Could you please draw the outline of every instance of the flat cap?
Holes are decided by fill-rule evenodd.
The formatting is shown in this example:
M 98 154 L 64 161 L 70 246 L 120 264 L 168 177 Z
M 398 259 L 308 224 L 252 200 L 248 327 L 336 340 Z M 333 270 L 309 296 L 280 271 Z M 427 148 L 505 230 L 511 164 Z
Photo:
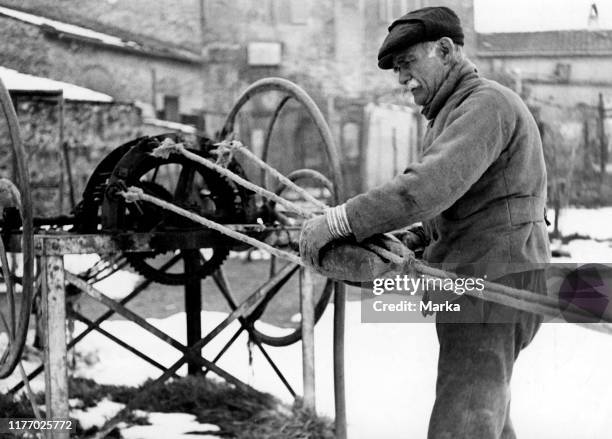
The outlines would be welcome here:
M 391 69 L 393 65 L 393 54 L 399 50 L 404 49 L 421 42 L 435 41 L 443 37 L 450 37 L 456 44 L 463 45 L 464 41 L 464 36 L 460 20 L 454 11 L 446 7 L 427 7 L 407 13 L 393 22 L 388 29 L 389 33 L 385 39 L 378 53 L 378 66 L 382 69 Z

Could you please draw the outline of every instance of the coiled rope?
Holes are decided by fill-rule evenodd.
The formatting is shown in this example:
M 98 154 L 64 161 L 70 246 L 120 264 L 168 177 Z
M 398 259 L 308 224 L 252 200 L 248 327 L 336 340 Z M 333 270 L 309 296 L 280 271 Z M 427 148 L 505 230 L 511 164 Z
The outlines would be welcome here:
M 285 207 L 289 210 L 305 218 L 312 218 L 316 213 L 308 211 L 288 200 L 237 175 L 224 167 L 229 161 L 234 152 L 239 152 L 270 174 L 320 209 L 324 209 L 328 207 L 272 167 L 258 158 L 239 142 L 234 141 L 217 143 L 219 160 L 215 163 L 187 150 L 182 143 L 176 143 L 166 138 L 151 154 L 157 157 L 166 158 L 173 154 L 181 154 L 189 159 L 219 173 L 238 184 Z M 175 213 L 214 230 L 236 240 L 268 252 L 273 255 L 287 260 L 301 266 L 307 266 L 297 254 L 279 249 L 187 210 L 153 196 L 146 194 L 141 188 L 131 187 L 119 193 L 128 202 L 145 201 Z M 518 289 L 485 280 L 483 292 L 469 291 L 464 292 L 469 296 L 553 318 L 559 318 L 559 303 L 551 297 L 537 294 L 526 290 Z M 375 245 L 368 245 L 367 248 L 392 263 L 405 268 L 408 272 L 435 279 L 456 279 L 458 274 L 431 267 L 407 254 L 401 256 Z M 593 323 L 594 316 L 589 312 L 568 303 L 568 308 L 562 312 L 564 317 L 581 326 L 612 335 L 612 319 L 606 316 L 601 317 L 602 322 Z

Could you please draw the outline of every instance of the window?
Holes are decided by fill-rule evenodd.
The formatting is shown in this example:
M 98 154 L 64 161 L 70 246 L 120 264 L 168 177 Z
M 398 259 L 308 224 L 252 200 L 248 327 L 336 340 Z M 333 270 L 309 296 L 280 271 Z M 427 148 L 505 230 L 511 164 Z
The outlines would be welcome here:
M 247 61 L 249 66 L 277 66 L 281 64 L 282 52 L 281 44 L 277 42 L 252 42 L 247 44 Z
M 571 64 L 567 63 L 557 63 L 555 67 L 554 74 L 554 76 L 558 81 L 563 82 L 569 82 L 571 73 Z
M 179 97 L 172 95 L 164 95 L 164 119 L 168 121 L 178 122 L 180 121 L 179 106 Z

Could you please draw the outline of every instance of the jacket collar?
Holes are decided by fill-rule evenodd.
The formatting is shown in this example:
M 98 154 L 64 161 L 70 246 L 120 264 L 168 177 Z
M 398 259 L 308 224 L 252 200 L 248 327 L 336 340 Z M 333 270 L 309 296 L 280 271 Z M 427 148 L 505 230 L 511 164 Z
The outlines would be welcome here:
M 430 102 L 422 108 L 422 114 L 429 120 L 434 119 L 447 101 L 448 99 L 458 88 L 463 83 L 479 77 L 476 67 L 469 60 L 465 59 L 465 60 L 454 65 L 450 70 L 446 78 Z

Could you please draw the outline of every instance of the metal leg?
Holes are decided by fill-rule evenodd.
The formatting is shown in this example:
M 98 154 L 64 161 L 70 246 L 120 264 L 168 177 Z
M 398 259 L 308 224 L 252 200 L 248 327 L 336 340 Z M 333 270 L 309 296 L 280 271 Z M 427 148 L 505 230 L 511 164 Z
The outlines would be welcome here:
M 335 430 L 337 439 L 347 439 L 347 434 L 346 401 L 345 396 L 344 361 L 344 336 L 346 293 L 345 285 L 341 283 L 336 283 L 334 295 L 334 344 L 333 348 L 334 354 L 334 386 L 335 408 Z
M 193 273 L 199 270 L 201 257 L 198 250 L 182 250 L 185 274 L 190 278 L 185 282 L 184 289 L 184 298 L 186 318 L 187 346 L 191 346 L 201 339 L 201 312 L 202 308 L 201 297 L 201 279 L 195 276 L 189 277 Z M 193 375 L 201 373 L 201 367 L 191 360 L 188 364 L 188 374 Z
M 307 269 L 300 269 L 300 276 L 301 323 L 302 341 L 303 390 L 303 407 L 308 410 L 314 413 L 316 411 L 315 398 L 314 338 L 315 313 L 314 286 L 311 272 Z
M 42 260 L 44 278 L 42 292 L 42 299 L 43 317 L 45 329 L 44 334 L 46 406 L 46 415 L 48 420 L 69 419 L 68 395 L 68 382 L 66 360 L 66 329 L 65 324 L 66 318 L 63 256 L 44 256 Z M 69 439 L 69 431 L 56 430 L 48 432 L 47 438 L 60 439 Z

